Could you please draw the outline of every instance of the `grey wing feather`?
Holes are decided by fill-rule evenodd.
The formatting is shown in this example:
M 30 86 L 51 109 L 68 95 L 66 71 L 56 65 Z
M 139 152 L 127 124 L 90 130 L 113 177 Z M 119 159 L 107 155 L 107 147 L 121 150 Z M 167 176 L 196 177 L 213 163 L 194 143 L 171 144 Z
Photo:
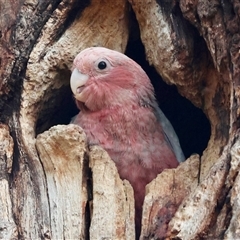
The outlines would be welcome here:
M 167 141 L 175 154 L 176 157 L 179 163 L 185 161 L 185 157 L 183 153 L 180 145 L 179 140 L 171 124 L 159 107 L 158 108 L 157 103 L 155 103 L 154 106 L 155 111 L 157 116 L 157 118 L 161 124 Z
M 74 123 L 75 119 L 76 119 L 77 115 L 76 115 L 72 117 L 70 122 L 71 123 L 69 124 Z

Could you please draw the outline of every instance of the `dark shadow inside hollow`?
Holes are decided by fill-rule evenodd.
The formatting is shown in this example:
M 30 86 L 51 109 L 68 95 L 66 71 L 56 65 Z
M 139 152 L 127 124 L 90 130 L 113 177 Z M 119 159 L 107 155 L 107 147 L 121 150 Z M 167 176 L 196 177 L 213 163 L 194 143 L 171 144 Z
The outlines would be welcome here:
M 205 115 L 202 110 L 194 106 L 190 101 L 183 97 L 179 94 L 176 87 L 166 84 L 162 79 L 155 69 L 155 68 L 149 65 L 146 59 L 144 47 L 140 39 L 136 39 L 129 42 L 127 47 L 126 54 L 127 55 L 141 65 L 149 77 L 154 87 L 156 96 L 160 107 L 173 126 L 179 138 L 181 146 L 186 158 L 188 158 L 191 154 L 196 153 L 202 155 L 202 153 L 205 149 L 210 138 L 211 133 L 211 129 L 209 121 Z
M 43 103 L 41 104 L 43 105 L 36 124 L 36 135 L 41 133 L 47 130 L 51 127 L 55 125 L 62 124 L 68 124 L 71 122 L 71 118 L 75 116 L 79 111 L 76 107 L 74 99 L 69 85 L 67 86 L 63 86 L 59 89 L 51 90 L 51 95 L 49 99 Z M 70 78 L 70 72 L 69 75 L 69 80 Z

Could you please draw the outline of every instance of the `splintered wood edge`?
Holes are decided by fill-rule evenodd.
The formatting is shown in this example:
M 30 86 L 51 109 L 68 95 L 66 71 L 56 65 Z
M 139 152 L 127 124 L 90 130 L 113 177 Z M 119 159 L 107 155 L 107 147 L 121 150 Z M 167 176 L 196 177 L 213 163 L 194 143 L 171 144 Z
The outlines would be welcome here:
M 92 170 L 93 182 L 93 210 L 90 231 L 90 238 L 93 239 L 130 239 L 135 239 L 134 212 L 134 201 L 133 190 L 130 184 L 127 180 L 122 181 L 119 176 L 117 169 L 114 162 L 110 158 L 106 151 L 104 151 L 101 147 L 95 146 L 90 147 L 90 166 Z
M 86 165 L 84 168 L 84 157 L 87 151 L 84 133 L 80 127 L 71 124 L 66 126 L 62 125 L 54 126 L 49 130 L 37 136 L 36 145 L 43 166 L 46 177 L 51 215 L 51 233 L 53 238 L 77 238 L 85 232 L 84 217 L 87 198 L 86 187 Z M 133 190 L 129 182 L 125 180 L 121 180 L 115 165 L 106 152 L 99 147 L 95 146 L 91 148 L 89 155 L 90 157 L 90 166 L 92 170 L 93 192 L 93 209 L 90 230 L 90 237 L 97 240 L 99 236 L 106 237 L 110 237 L 114 239 L 128 239 L 130 240 L 135 238 L 134 214 L 134 203 Z M 75 227 L 70 228 L 71 224 Z M 81 225 L 80 233 L 78 230 Z M 76 217 L 72 218 L 73 214 Z
M 51 129 L 37 136 L 36 145 L 39 156 L 42 163 L 46 178 L 47 186 L 48 199 L 50 207 L 51 225 L 51 238 L 56 239 L 83 239 L 86 231 L 85 220 L 87 197 L 87 182 L 86 172 L 88 163 L 86 161 L 85 155 L 87 150 L 85 134 L 80 127 L 72 124 L 68 125 L 60 125 L 52 127 Z
M 229 158 L 227 153 L 228 151 L 228 147 L 226 147 L 222 155 L 214 165 L 213 165 L 208 174 L 202 182 L 194 189 L 186 197 L 179 207 L 178 210 L 172 219 L 169 224 L 170 233 L 172 238 L 185 239 L 197 239 L 209 226 L 216 206 L 222 190 L 225 183 L 226 178 L 228 171 Z
M 140 239 L 145 239 L 145 237 L 153 235 L 154 231 L 162 227 L 165 228 L 159 222 L 159 211 L 166 206 L 172 205 L 171 209 L 177 209 L 185 197 L 190 194 L 191 191 L 197 187 L 198 181 L 198 173 L 200 161 L 198 155 L 192 155 L 189 159 L 179 165 L 179 167 L 175 169 L 166 169 L 160 174 L 151 182 L 146 186 L 146 194 L 143 207 L 142 226 L 142 231 Z M 170 213 L 164 213 L 168 215 Z

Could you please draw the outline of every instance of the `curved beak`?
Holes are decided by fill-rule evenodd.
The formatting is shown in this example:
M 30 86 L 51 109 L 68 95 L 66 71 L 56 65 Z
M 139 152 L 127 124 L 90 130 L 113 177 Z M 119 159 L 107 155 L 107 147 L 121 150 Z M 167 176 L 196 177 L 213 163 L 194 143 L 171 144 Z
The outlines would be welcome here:
M 72 73 L 71 75 L 70 82 L 70 86 L 72 91 L 74 95 L 77 100 L 81 101 L 81 93 L 83 89 L 84 86 L 89 78 L 89 76 L 80 72 L 75 68 Z

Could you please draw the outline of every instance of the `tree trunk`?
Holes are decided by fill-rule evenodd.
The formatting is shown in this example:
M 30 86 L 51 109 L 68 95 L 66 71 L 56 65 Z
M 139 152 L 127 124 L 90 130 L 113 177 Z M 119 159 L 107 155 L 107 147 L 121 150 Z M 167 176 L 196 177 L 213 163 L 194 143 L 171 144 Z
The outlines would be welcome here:
M 120 179 L 115 165 L 104 150 L 97 146 L 88 148 L 86 141 L 85 134 L 80 127 L 68 123 L 77 112 L 69 86 L 70 73 L 74 56 L 85 48 L 92 46 L 103 46 L 126 53 L 140 63 L 147 72 L 153 82 L 160 105 L 167 101 L 166 110 L 177 122 L 174 127 L 179 134 L 180 142 L 186 145 L 183 149 L 188 159 L 176 169 L 165 170 L 146 187 L 146 194 L 143 210 L 141 239 L 240 239 L 240 178 L 238 174 L 240 166 L 239 98 L 240 60 L 239 56 L 240 38 L 240 3 L 236 0 L 227 1 L 185 0 L 174 1 L 134 0 L 99 1 L 55 0 L 42 1 L 28 0 L 14 1 L 0 0 L 0 123 L 0 239 L 135 239 L 133 190 L 128 181 Z M 198 146 L 190 147 L 195 140 Z M 201 117 L 193 117 L 201 111 Z

